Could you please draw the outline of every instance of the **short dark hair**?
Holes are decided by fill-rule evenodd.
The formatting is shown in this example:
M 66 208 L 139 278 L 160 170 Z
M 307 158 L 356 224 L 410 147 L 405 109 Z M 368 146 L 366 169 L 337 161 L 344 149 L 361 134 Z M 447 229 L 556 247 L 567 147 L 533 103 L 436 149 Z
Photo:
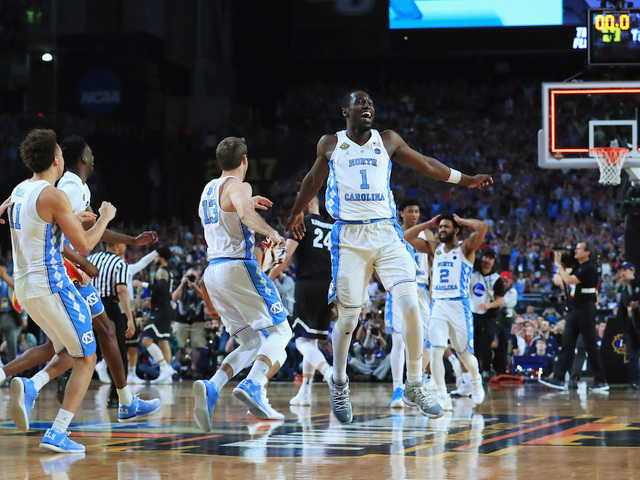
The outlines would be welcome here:
M 243 157 L 247 154 L 247 146 L 244 138 L 234 137 L 227 137 L 219 143 L 216 149 L 216 158 L 218 163 L 223 171 L 227 171 L 235 169 L 241 165 Z
M 440 215 L 439 222 L 443 220 L 448 220 L 452 222 L 454 228 L 456 228 L 460 231 L 460 226 L 455 220 L 452 213 L 444 213 Z
M 172 258 L 173 254 L 169 247 L 163 246 L 164 247 L 160 247 L 156 250 L 159 256 L 160 257 L 167 261 L 168 261 Z
M 60 146 L 62 150 L 65 162 L 68 166 L 75 166 L 81 159 L 87 146 L 87 143 L 84 138 L 78 135 L 73 135 L 66 138 L 61 142 Z
M 349 108 L 351 105 L 351 96 L 356 93 L 359 92 L 364 92 L 364 90 L 359 88 L 350 91 L 344 95 L 342 99 L 341 106 L 343 108 Z
M 19 148 L 21 158 L 27 167 L 34 173 L 39 173 L 48 169 L 52 164 L 56 155 L 57 141 L 56 133 L 50 129 L 34 129 L 29 133 L 21 143 Z
M 414 198 L 409 198 L 404 200 L 403 200 L 398 207 L 399 211 L 402 211 L 409 206 L 416 206 L 420 209 L 421 209 L 421 205 L 419 201 L 418 201 Z

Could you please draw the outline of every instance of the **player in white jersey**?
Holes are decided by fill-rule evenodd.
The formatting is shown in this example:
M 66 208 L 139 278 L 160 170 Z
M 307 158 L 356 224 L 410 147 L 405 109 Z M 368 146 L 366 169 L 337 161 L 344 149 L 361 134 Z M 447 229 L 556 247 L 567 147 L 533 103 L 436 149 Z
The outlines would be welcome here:
M 396 408 L 402 408 L 404 404 L 402 398 L 404 391 L 403 381 L 405 357 L 405 344 L 402 333 L 404 321 L 400 310 L 391 293 L 387 292 L 384 315 L 386 333 L 392 336 L 392 348 L 390 354 L 390 358 L 393 386 L 393 392 L 390 406 Z M 424 335 L 423 368 L 429 364 L 429 343 L 427 333 L 428 320 L 430 315 L 429 282 L 429 254 L 415 249 L 412 245 L 407 245 L 415 259 L 418 269 L 416 276 L 418 299 Z M 414 227 L 420 219 L 420 207 L 414 199 L 407 199 L 399 206 L 399 213 L 402 220 L 402 228 L 403 234 L 410 228 Z M 430 240 L 434 240 L 433 234 L 428 230 L 419 234 L 426 244 L 428 234 Z
M 67 438 L 67 429 L 86 392 L 94 368 L 96 344 L 91 327 L 89 311 L 64 269 L 61 253 L 63 246 L 62 235 L 66 236 L 80 253 L 88 254 L 100 239 L 108 223 L 115 216 L 116 208 L 104 201 L 100 209 L 100 217 L 92 228 L 86 232 L 73 212 L 66 194 L 54 187 L 64 170 L 64 158 L 53 131 L 37 129 L 29 133 L 20 146 L 21 159 L 33 172 L 32 178 L 19 184 L 12 192 L 9 216 L 14 264 L 15 290 L 17 301 L 53 342 L 56 353 L 48 368 L 54 374 L 60 359 L 72 357 L 73 368 L 60 410 L 52 427 L 47 430 L 40 446 L 61 453 L 84 452 L 85 447 Z M 35 380 L 15 377 L 11 381 L 12 413 L 14 420 L 19 427 L 26 424 L 37 393 Z
M 473 319 L 469 299 L 469 284 L 476 252 L 483 242 L 488 228 L 487 224 L 479 220 L 461 218 L 454 214 L 442 214 L 435 217 L 417 227 L 425 229 L 438 225 L 438 239 L 440 243 L 431 242 L 431 248 L 434 253 L 432 272 L 432 305 L 429 326 L 429 338 L 431 346 L 431 369 L 439 401 L 450 409 L 451 401 L 446 390 L 443 357 L 449 341 L 471 376 L 471 397 L 474 404 L 480 404 L 484 399 L 484 392 L 476 358 L 474 354 L 473 333 Z M 463 225 L 473 229 L 472 234 L 463 241 L 459 241 L 457 236 Z
M 107 316 L 99 294 L 90 282 L 84 282 L 82 286 L 76 282 L 76 287 L 90 310 L 92 326 L 99 342 L 101 351 L 112 375 L 114 387 L 113 396 L 117 394 L 118 418 L 120 422 L 129 422 L 153 413 L 161 406 L 159 400 L 145 401 L 133 396 L 127 384 L 125 364 L 118 341 L 121 336 L 124 345 L 125 330 L 132 336 L 134 331 L 132 314 L 128 330 L 124 323 L 116 329 L 112 320 Z M 70 202 L 73 213 L 87 220 L 86 228 L 96 220 L 90 206 L 91 194 L 86 182 L 94 168 L 94 157 L 91 149 L 84 139 L 78 136 L 71 136 L 62 141 L 60 146 L 65 160 L 65 166 L 67 170 L 56 186 L 66 194 Z M 27 350 L 24 355 L 4 366 L 0 373 L 0 377 L 14 375 L 47 362 L 55 353 L 51 338 L 46 343 Z M 66 239 L 63 255 L 91 277 L 97 277 L 99 271 L 86 258 L 74 251 Z M 120 234 L 106 229 L 101 238 L 119 238 L 124 243 L 135 243 L 140 245 L 157 240 L 156 232 L 145 232 L 136 237 Z M 42 381 L 40 388 L 54 378 L 50 375 Z M 24 427 L 28 430 L 29 424 L 28 419 Z M 71 367 L 69 358 L 67 368 Z
M 405 404 L 418 407 L 423 415 L 436 418 L 443 415 L 443 410 L 426 390 L 422 378 L 423 334 L 417 294 L 415 263 L 402 241 L 400 228 L 395 220 L 395 204 L 390 186 L 391 160 L 416 170 L 428 177 L 472 187 L 486 186 L 493 182 L 489 175 L 468 176 L 450 168 L 433 158 L 425 156 L 410 148 L 400 135 L 390 129 L 380 132 L 371 128 L 375 111 L 373 101 L 365 91 L 355 90 L 345 95 L 342 104 L 342 115 L 346 121 L 346 131 L 325 135 L 318 141 L 316 162 L 303 180 L 300 191 L 287 222 L 287 228 L 299 239 L 304 235 L 303 213 L 306 206 L 317 193 L 327 177 L 326 209 L 337 220 L 332 231 L 332 267 L 333 279 L 328 298 L 337 302 L 339 318 L 332 332 L 334 355 L 334 374 L 329 384 L 331 405 L 336 418 L 343 423 L 351 422 L 352 414 L 346 365 L 352 335 L 357 326 L 360 312 L 365 300 L 367 282 L 375 269 L 388 292 L 392 293 L 403 315 L 405 326 L 403 332 L 407 349 L 407 382 L 403 396 Z
M 273 419 L 264 388 L 269 371 L 274 364 L 282 361 L 283 353 L 292 333 L 286 317 L 286 312 L 275 286 L 256 261 L 253 253 L 254 231 L 267 236 L 267 242 L 284 246 L 284 240 L 279 233 L 265 222 L 255 209 L 267 209 L 273 203 L 265 197 L 252 197 L 252 186 L 244 180 L 248 168 L 247 147 L 243 138 L 227 137 L 216 148 L 216 158 L 222 170 L 221 176 L 209 182 L 204 188 L 198 210 L 204 230 L 209 264 L 204 273 L 203 283 L 210 301 L 222 318 L 229 333 L 238 338 L 241 345 L 227 356 L 214 376 L 208 381 L 195 381 L 193 388 L 195 399 L 194 417 L 198 426 L 206 432 L 212 429 L 212 414 L 221 389 L 229 380 L 254 360 L 254 364 L 247 377 L 233 391 L 234 396 L 245 403 L 253 415 L 263 419 Z M 264 341 L 261 330 L 268 336 Z

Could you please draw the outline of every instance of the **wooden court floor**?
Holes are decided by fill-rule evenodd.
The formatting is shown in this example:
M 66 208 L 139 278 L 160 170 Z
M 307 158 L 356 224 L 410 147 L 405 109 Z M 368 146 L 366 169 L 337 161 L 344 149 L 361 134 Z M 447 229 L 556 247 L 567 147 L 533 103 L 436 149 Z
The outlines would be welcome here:
M 198 430 L 192 418 L 193 401 L 190 381 L 160 386 L 139 386 L 142 397 L 159 396 L 164 403 L 159 415 L 137 424 L 118 424 L 115 409 L 105 408 L 109 388 L 94 381 L 71 427 L 72 437 L 88 447 L 85 455 L 56 455 L 37 448 L 44 431 L 49 426 L 59 409 L 54 382 L 41 391 L 31 417 L 31 432 L 17 432 L 9 417 L 9 388 L 0 388 L 0 480 L 11 479 L 178 479 L 182 480 L 223 479 L 426 479 L 579 479 L 640 478 L 640 392 L 616 387 L 608 394 L 588 394 L 583 383 L 578 391 L 552 392 L 537 384 L 488 388 L 485 403 L 475 409 L 468 398 L 454 399 L 454 410 L 438 420 L 428 420 L 411 408 L 391 409 L 387 406 L 391 393 L 391 384 L 352 384 L 353 424 L 341 425 L 332 418 L 325 384 L 314 384 L 312 407 L 290 407 L 288 401 L 298 388 L 292 383 L 272 383 L 268 389 L 272 405 L 287 416 L 284 421 L 268 422 L 250 418 L 242 404 L 230 395 L 235 382 L 226 386 L 215 409 L 216 428 L 208 434 Z

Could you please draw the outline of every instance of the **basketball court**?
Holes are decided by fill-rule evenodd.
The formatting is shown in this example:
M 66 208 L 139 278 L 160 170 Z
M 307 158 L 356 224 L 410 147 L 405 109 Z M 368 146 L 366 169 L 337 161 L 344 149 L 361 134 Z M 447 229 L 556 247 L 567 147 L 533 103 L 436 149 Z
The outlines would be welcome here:
M 245 406 L 230 395 L 235 384 L 226 385 L 214 412 L 215 429 L 206 434 L 198 429 L 193 419 L 193 400 L 190 382 L 140 387 L 143 396 L 159 396 L 164 402 L 160 413 L 144 422 L 129 424 L 116 423 L 117 410 L 105 408 L 109 388 L 93 381 L 81 408 L 71 425 L 72 438 L 87 446 L 86 455 L 56 455 L 37 447 L 43 434 L 59 410 L 54 381 L 42 390 L 31 417 L 31 431 L 25 434 L 16 430 L 9 418 L 9 389 L 0 389 L 0 479 L 155 479 L 262 478 L 267 479 L 432 478 L 437 479 L 542 478 L 634 478 L 640 468 L 640 416 L 637 412 L 640 391 L 614 388 L 607 394 L 586 393 L 586 385 L 580 382 L 578 391 L 552 392 L 536 383 L 486 388 L 487 396 L 483 405 L 473 408 L 469 398 L 453 398 L 454 411 L 437 420 L 426 419 L 410 408 L 392 409 L 387 406 L 391 393 L 391 384 L 352 384 L 354 423 L 342 426 L 332 417 L 325 383 L 314 385 L 312 407 L 289 407 L 288 400 L 298 391 L 294 383 L 272 383 L 268 390 L 273 407 L 285 414 L 285 421 L 260 421 L 247 416 Z

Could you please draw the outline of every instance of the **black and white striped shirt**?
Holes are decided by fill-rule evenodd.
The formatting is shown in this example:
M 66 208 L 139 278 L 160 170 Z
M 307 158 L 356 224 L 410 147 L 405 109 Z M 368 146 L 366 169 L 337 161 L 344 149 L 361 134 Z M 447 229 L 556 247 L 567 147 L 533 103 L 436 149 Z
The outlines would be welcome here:
M 123 259 L 114 253 L 108 252 L 98 252 L 87 257 L 89 261 L 95 265 L 100 271 L 99 276 L 93 279 L 92 283 L 101 298 L 108 298 L 117 299 L 117 285 L 127 285 L 128 265 Z

